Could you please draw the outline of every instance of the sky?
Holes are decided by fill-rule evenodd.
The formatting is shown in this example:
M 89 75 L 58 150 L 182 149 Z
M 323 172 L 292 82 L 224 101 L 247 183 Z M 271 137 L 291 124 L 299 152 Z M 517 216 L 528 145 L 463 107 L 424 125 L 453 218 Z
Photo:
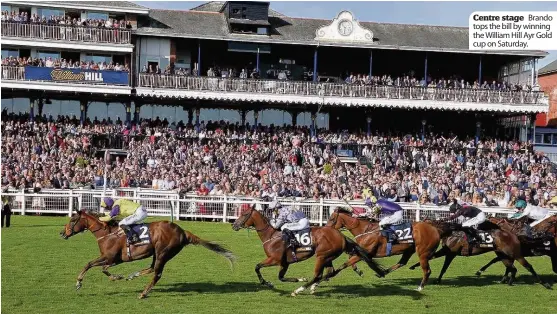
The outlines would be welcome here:
M 291 17 L 301 17 L 327 19 L 333 19 L 341 10 L 350 10 L 358 20 L 368 22 L 377 22 L 411 24 L 418 24 L 467 27 L 470 14 L 476 11 L 557 11 L 557 1 L 544 2 L 540 1 L 518 1 L 514 2 L 504 1 L 495 2 L 485 1 L 478 2 L 452 1 L 429 2 L 423 1 L 415 2 L 403 1 L 399 2 L 393 1 L 361 2 L 349 1 L 271 1 L 271 9 Z M 188 10 L 207 1 L 178 1 L 174 2 L 162 1 L 133 1 L 149 8 L 179 10 Z M 538 62 L 539 69 L 557 58 L 557 51 L 548 51 L 550 54 Z

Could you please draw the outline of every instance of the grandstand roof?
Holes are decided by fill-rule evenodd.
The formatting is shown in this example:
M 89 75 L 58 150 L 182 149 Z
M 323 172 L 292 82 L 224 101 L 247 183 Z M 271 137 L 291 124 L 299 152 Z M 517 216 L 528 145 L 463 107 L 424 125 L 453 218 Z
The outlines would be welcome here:
M 555 60 L 539 70 L 538 73 L 538 75 L 545 75 L 557 72 L 557 59 Z
M 469 51 L 468 27 L 459 27 L 381 23 L 369 22 L 358 22 L 361 26 L 372 31 L 374 39 L 372 43 L 341 41 L 318 42 L 315 38 L 317 29 L 330 24 L 332 20 L 288 17 L 273 10 L 269 9 L 269 21 L 272 31 L 270 36 L 258 35 L 236 34 L 230 32 L 226 16 L 222 12 L 225 2 L 207 2 L 188 11 L 150 9 L 148 25 L 142 25 L 138 27 L 138 35 L 196 38 L 233 41 L 311 45 L 350 47 L 363 47 L 385 49 L 435 51 L 470 53 L 480 53 L 534 56 L 544 56 L 548 53 L 541 51 Z
M 9 4 L 31 6 L 51 7 L 58 8 L 65 8 L 85 10 L 90 9 L 103 10 L 109 9 L 110 11 L 125 12 L 143 14 L 147 14 L 149 9 L 149 8 L 127 1 L 81 1 L 77 2 L 61 1 L 2 1 L 3 4 Z

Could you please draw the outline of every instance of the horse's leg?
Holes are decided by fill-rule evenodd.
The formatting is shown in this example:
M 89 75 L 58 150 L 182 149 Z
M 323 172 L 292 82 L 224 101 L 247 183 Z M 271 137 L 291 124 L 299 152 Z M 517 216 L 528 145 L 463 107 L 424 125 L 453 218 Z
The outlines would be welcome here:
M 150 267 L 136 272 L 129 275 L 126 280 L 132 280 L 135 278 L 152 273 L 154 270 L 154 268 L 156 260 L 156 254 L 153 254 L 153 259 Z
M 456 254 L 451 252 L 446 254 L 444 264 L 437 280 L 437 284 L 440 284 L 443 276 L 455 257 L 458 255 Z
M 363 271 L 358 268 L 357 265 L 358 264 L 353 264 L 352 267 L 353 271 L 358 275 L 361 277 L 363 277 Z M 326 276 L 329 274 L 328 272 Z
M 284 276 L 286 273 L 289 267 L 289 266 L 288 262 L 284 261 L 283 262 L 280 266 L 280 270 L 278 276 L 279 280 L 282 282 L 307 282 L 307 278 L 285 278 Z
M 496 263 L 501 261 L 501 258 L 497 256 L 479 270 L 476 272 L 476 276 L 479 276 L 484 272 L 492 265 Z
M 102 267 L 102 272 L 109 277 L 110 280 L 113 281 L 120 280 L 124 278 L 124 276 L 119 274 L 115 275 L 114 274 L 110 274 L 110 272 L 108 272 L 108 268 L 109 268 L 118 264 L 115 263 L 111 263 Z
M 442 248 L 433 254 L 428 258 L 430 260 L 439 258 L 444 256 L 448 254 L 450 251 L 451 250 L 444 246 Z M 409 269 L 413 270 L 422 264 L 419 262 L 410 267 Z
M 166 263 L 170 260 L 182 250 L 183 246 L 179 245 L 173 246 L 169 245 L 169 246 L 163 249 L 160 255 L 157 256 L 157 252 L 155 252 L 153 272 L 155 273 L 150 283 L 146 286 L 144 290 L 139 296 L 140 299 L 145 299 L 152 289 L 160 279 Z
M 398 263 L 392 266 L 388 269 L 385 271 L 385 275 L 386 275 L 406 265 L 411 257 L 414 253 L 414 251 L 412 250 L 408 250 L 404 251 L 401 258 Z
M 547 289 L 551 289 L 551 285 L 547 283 L 544 282 L 535 271 L 532 265 L 523 257 L 518 257 L 516 260 L 532 274 L 535 278 L 536 282 L 541 284 L 542 285 Z
M 310 281 L 298 288 L 293 292 L 292 292 L 291 296 L 296 296 L 310 286 L 312 295 L 315 291 L 315 289 L 323 277 L 323 272 L 326 265 L 331 262 L 335 258 L 339 255 L 325 259 L 320 257 L 316 258 L 316 261 L 314 269 L 314 277 Z
M 420 260 L 420 264 L 423 271 L 423 277 L 421 282 L 417 289 L 417 291 L 422 291 L 427 283 L 429 279 L 431 273 L 431 269 L 429 264 L 430 254 L 426 253 L 423 253 L 419 256 Z
M 332 262 L 331 262 L 326 265 L 325 266 L 325 275 L 323 280 L 326 281 L 330 280 L 329 279 L 328 276 L 336 270 L 334 268 Z M 353 269 L 355 266 L 356 265 L 353 265 Z
M 552 268 L 553 271 L 556 275 L 557 273 L 557 254 L 553 254 L 552 256 L 551 254 Z
M 103 265 L 105 264 L 107 260 L 106 257 L 102 256 L 92 261 L 88 262 L 78 276 L 76 286 L 76 290 L 79 290 L 82 286 L 82 281 L 85 275 L 85 274 L 90 268 Z
M 497 256 L 501 259 L 501 262 L 505 265 L 506 269 L 505 273 L 503 277 L 500 281 L 500 283 L 506 283 L 509 285 L 513 285 L 517 271 L 516 267 L 513 266 L 514 261 L 509 259 L 504 255 L 500 253 L 496 252 Z M 511 274 L 511 276 L 510 277 L 507 275 Z
M 259 279 L 261 284 L 270 287 L 268 288 L 273 288 L 273 287 L 272 283 L 265 280 L 262 275 L 260 271 L 261 268 L 279 265 L 280 261 L 272 257 L 268 257 L 268 258 L 261 262 L 256 265 L 255 270 L 256 273 Z

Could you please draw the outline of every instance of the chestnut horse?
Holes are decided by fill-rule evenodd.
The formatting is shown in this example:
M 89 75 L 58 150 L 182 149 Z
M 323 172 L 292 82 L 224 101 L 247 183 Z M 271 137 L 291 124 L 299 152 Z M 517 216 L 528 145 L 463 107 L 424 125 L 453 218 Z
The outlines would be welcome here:
M 203 240 L 189 232 L 184 230 L 176 224 L 166 221 L 153 222 L 149 224 L 150 243 L 140 246 L 130 246 L 130 256 L 128 256 L 126 238 L 117 226 L 110 225 L 101 221 L 95 216 L 82 211 L 78 211 L 73 216 L 60 234 L 66 240 L 70 237 L 89 229 L 97 240 L 101 255 L 100 257 L 87 263 L 77 278 L 76 290 L 80 289 L 86 272 L 93 267 L 102 266 L 102 272 L 112 280 L 119 280 L 125 278 L 121 275 L 113 275 L 108 272 L 108 268 L 119 264 L 143 259 L 153 256 L 153 260 L 150 267 L 129 275 L 128 280 L 154 272 L 153 278 L 140 295 L 140 299 L 145 298 L 161 277 L 165 264 L 177 254 L 188 244 L 200 245 L 223 256 L 233 263 L 235 259 L 234 255 L 220 245 Z
M 288 248 L 282 239 L 281 232 L 273 228 L 266 217 L 252 207 L 243 213 L 232 225 L 233 230 L 237 231 L 243 228 L 247 228 L 254 227 L 263 243 L 263 248 L 267 258 L 255 266 L 255 271 L 261 284 L 272 288 L 274 286 L 270 282 L 266 281 L 261 274 L 260 269 L 264 267 L 275 266 L 280 266 L 278 277 L 281 282 L 308 282 L 296 290 L 290 295 L 295 296 L 311 286 L 310 293 L 313 294 L 316 288 L 321 281 L 327 279 L 333 269 L 332 261 L 338 257 L 344 252 L 350 254 L 354 254 L 362 258 L 379 276 L 383 276 L 383 270 L 373 261 L 367 257 L 367 252 L 351 240 L 343 235 L 340 231 L 327 227 L 311 227 L 312 251 L 293 252 L 292 248 Z M 304 278 L 284 278 L 290 264 L 306 260 L 315 254 L 316 259 L 314 270 L 314 276 L 309 282 Z M 326 267 L 328 273 L 323 278 L 323 272 Z
M 398 263 L 386 270 L 386 274 L 398 269 L 406 264 L 415 251 L 417 252 L 423 272 L 423 278 L 417 290 L 422 291 L 428 281 L 431 271 L 429 260 L 434 253 L 438 246 L 441 236 L 450 233 L 450 229 L 444 229 L 422 222 L 416 222 L 412 224 L 414 243 L 406 244 L 396 244 L 392 246 L 392 255 L 403 255 Z M 363 247 L 369 251 L 369 257 L 386 257 L 387 239 L 381 235 L 378 222 L 373 222 L 367 219 L 355 218 L 348 212 L 341 208 L 337 208 L 332 214 L 326 225 L 336 229 L 347 228 L 354 236 L 359 245 Z M 344 264 L 335 271 L 332 276 L 337 274 L 344 269 L 358 262 L 360 258 L 357 256 L 353 256 Z M 357 267 L 353 269 L 358 272 Z
M 515 275 L 517 271 L 513 264 L 515 259 L 534 276 L 536 281 L 544 286 L 545 288 L 550 289 L 550 285 L 542 281 L 532 266 L 527 261 L 522 254 L 520 241 L 517 236 L 512 233 L 500 229 L 492 223 L 487 221 L 480 225 L 480 230 L 488 230 L 492 238 L 492 245 L 489 247 L 474 246 L 470 247 L 467 239 L 467 235 L 462 231 L 456 231 L 442 238 L 443 247 L 430 258 L 433 259 L 445 256 L 445 261 L 436 283 L 440 283 L 443 276 L 455 257 L 458 256 L 471 256 L 480 255 L 489 252 L 494 251 L 496 254 L 506 266 L 507 273 L 511 273 L 511 277 L 507 281 L 511 286 L 515 279 Z M 429 220 L 425 222 L 435 226 L 454 225 L 456 224 L 445 222 Z M 414 269 L 421 264 L 417 263 L 409 268 Z M 507 280 L 504 276 L 502 282 Z
M 541 241 L 522 241 L 522 250 L 523 256 L 527 257 L 534 256 L 545 255 L 551 258 L 553 272 L 557 274 L 557 215 L 555 215 L 538 224 L 532 228 L 535 232 L 553 234 L 554 238 L 553 243 L 548 243 L 551 245 L 547 245 L 539 242 L 545 242 L 545 239 Z M 531 220 L 520 219 L 515 221 L 509 221 L 509 219 L 492 217 L 488 219 L 497 225 L 503 230 L 517 234 L 521 231 L 525 223 L 531 222 Z M 492 265 L 501 261 L 501 258 L 497 256 L 475 273 L 478 277 Z M 509 274 L 505 273 L 504 280 Z M 549 246 L 549 252 L 545 249 Z M 521 241 L 522 237 L 518 237 Z

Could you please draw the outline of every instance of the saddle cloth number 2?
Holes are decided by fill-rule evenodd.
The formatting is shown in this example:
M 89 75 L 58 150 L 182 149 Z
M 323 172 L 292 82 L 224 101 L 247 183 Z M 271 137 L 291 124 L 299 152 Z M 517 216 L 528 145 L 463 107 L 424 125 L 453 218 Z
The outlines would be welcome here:
M 142 226 L 141 228 L 140 226 L 141 234 L 139 236 L 140 239 L 147 239 L 149 236 L 148 231 L 148 227 L 146 226 Z
M 412 238 L 411 231 L 411 229 L 410 228 L 406 228 L 402 230 L 395 230 L 395 232 L 397 236 L 400 240 L 407 240 Z
M 309 237 L 309 233 L 305 233 L 301 234 L 295 234 L 296 239 L 300 244 L 305 245 L 309 245 L 311 242 L 311 238 Z

